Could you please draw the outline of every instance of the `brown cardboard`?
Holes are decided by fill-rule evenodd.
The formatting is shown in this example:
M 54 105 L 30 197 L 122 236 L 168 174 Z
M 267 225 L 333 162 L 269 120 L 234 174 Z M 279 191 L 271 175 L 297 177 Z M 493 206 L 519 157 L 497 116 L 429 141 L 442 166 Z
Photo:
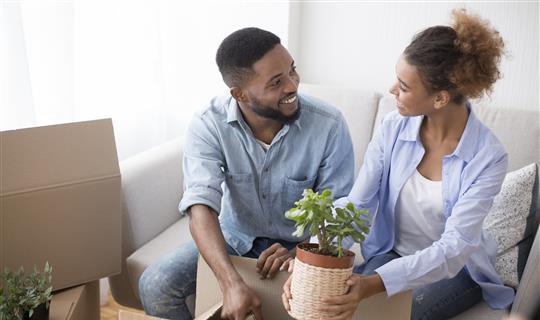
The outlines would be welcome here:
M 46 261 L 53 267 L 53 290 L 76 286 L 121 272 L 121 182 L 111 119 L 99 120 L 0 132 L 0 267 L 15 269 L 22 265 L 27 270 L 32 270 L 35 264 L 42 269 Z
M 51 302 L 49 320 L 100 320 L 99 289 L 99 281 L 92 281 L 94 282 L 72 288 L 62 290 L 54 293 L 53 298 Z
M 256 260 L 242 257 L 230 256 L 233 264 L 243 278 L 247 285 L 251 287 L 262 301 L 262 312 L 264 320 L 273 320 L 292 319 L 288 314 L 282 305 L 281 298 L 282 288 L 290 273 L 285 271 L 279 272 L 272 280 L 260 280 L 255 270 L 256 264 Z M 374 319 L 381 320 L 389 320 L 410 319 L 412 295 L 412 291 L 407 291 L 388 298 L 385 293 L 378 294 L 362 301 L 359 305 L 353 317 L 355 320 L 359 319 L 366 320 Z M 217 281 L 213 273 L 202 257 L 199 257 L 197 277 L 196 319 L 201 320 L 214 319 L 209 316 L 216 313 L 211 311 L 219 308 L 222 297 Z
M 118 313 L 118 320 L 164 320 L 166 319 L 146 315 L 129 311 L 123 310 L 119 310 Z

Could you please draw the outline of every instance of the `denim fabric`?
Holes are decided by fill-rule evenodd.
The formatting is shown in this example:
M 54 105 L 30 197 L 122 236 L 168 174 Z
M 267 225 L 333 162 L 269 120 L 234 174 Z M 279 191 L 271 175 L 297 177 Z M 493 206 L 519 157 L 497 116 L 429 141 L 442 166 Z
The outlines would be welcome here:
M 450 279 L 444 279 L 434 283 L 414 289 L 411 314 L 411 320 L 442 320 L 451 318 L 463 312 L 482 300 L 482 289 L 470 276 L 464 267 L 456 276 Z M 391 250 L 390 252 L 372 257 L 367 263 L 354 268 L 354 273 L 369 275 L 374 274 L 376 269 L 385 264 L 401 256 Z
M 199 252 L 194 242 L 190 241 L 161 257 L 145 270 L 139 281 L 139 293 L 142 304 L 147 314 L 167 319 L 192 319 L 193 317 L 189 311 L 185 301 L 186 297 L 196 293 L 197 264 Z M 276 242 L 280 243 L 289 250 L 293 249 L 297 243 L 293 242 L 281 241 L 265 238 L 256 238 L 253 243 L 251 250 L 242 256 L 253 258 L 258 258 L 262 252 Z M 229 245 L 227 245 L 227 252 L 231 255 L 238 255 L 236 251 Z
M 300 115 L 293 123 L 284 125 L 271 142 L 269 149 L 265 151 L 257 141 L 252 131 L 244 119 L 237 103 L 232 97 L 216 98 L 192 120 L 185 137 L 183 166 L 184 192 L 178 209 L 183 215 L 194 204 L 206 205 L 218 213 L 225 241 L 241 254 L 249 252 L 254 239 L 260 237 L 297 241 L 297 237 L 291 235 L 295 230 L 294 221 L 287 219 L 284 215 L 302 195 L 304 189 L 309 188 L 317 191 L 329 188 L 336 198 L 346 196 L 351 189 L 354 179 L 354 155 L 351 138 L 345 120 L 338 110 L 317 99 L 298 94 Z

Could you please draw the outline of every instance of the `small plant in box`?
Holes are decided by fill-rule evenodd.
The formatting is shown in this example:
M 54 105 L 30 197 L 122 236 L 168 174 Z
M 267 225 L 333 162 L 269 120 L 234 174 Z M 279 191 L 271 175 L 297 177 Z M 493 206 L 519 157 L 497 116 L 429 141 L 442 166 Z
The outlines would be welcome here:
M 36 320 L 45 320 L 49 318 L 49 305 L 52 298 L 52 288 L 51 284 L 52 276 L 52 268 L 46 262 L 43 272 L 38 271 L 35 266 L 33 272 L 26 276 L 22 267 L 16 271 L 12 271 L 6 268 L 1 278 L 2 287 L 0 287 L 0 320 L 23 320 L 27 319 Z
M 357 242 L 363 241 L 369 230 L 368 212 L 364 210 L 357 210 L 352 203 L 348 203 L 344 208 L 334 208 L 331 190 L 326 189 L 319 193 L 307 188 L 303 194 L 303 198 L 295 203 L 295 207 L 286 212 L 286 218 L 296 221 L 296 231 L 292 234 L 298 237 L 303 237 L 306 232 L 312 237 L 316 236 L 319 244 L 303 243 L 297 246 L 295 263 L 292 276 L 291 289 L 292 299 L 290 303 L 291 308 L 290 315 L 297 319 L 318 319 L 322 316 L 331 318 L 332 314 L 321 314 L 316 310 L 321 298 L 344 294 L 347 290 L 346 281 L 352 273 L 354 258 L 354 253 L 348 250 L 343 249 L 343 240 L 349 236 Z

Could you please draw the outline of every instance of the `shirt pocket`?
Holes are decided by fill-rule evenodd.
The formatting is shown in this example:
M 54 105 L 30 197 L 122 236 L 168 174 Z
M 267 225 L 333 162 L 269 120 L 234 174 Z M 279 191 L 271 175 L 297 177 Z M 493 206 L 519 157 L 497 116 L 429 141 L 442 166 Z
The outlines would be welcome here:
M 304 180 L 297 180 L 285 177 L 283 183 L 283 191 L 281 196 L 282 200 L 282 207 L 284 210 L 282 217 L 289 225 L 294 225 L 294 221 L 290 220 L 285 217 L 285 212 L 293 207 L 295 202 L 301 199 L 304 189 L 309 188 L 313 188 L 314 183 L 316 179 L 315 177 L 311 178 L 307 178 Z

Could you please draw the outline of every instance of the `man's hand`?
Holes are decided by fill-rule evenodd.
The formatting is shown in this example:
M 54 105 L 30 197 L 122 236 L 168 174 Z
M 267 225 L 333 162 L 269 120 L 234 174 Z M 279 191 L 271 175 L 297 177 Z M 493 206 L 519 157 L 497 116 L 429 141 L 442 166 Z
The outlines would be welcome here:
M 349 287 L 349 289 L 347 293 L 343 295 L 332 297 L 322 299 L 322 303 L 318 310 L 335 314 L 335 317 L 325 318 L 325 320 L 340 320 L 351 319 L 360 301 L 377 293 L 385 291 L 384 284 L 381 278 L 378 274 L 368 276 L 353 274 L 346 282 Z
M 225 291 L 224 289 L 224 298 L 221 316 L 222 319 L 233 320 L 245 320 L 248 314 L 253 313 L 256 320 L 262 320 L 261 302 L 253 290 L 247 286 L 244 282 L 237 282 Z
M 279 271 L 285 270 L 288 268 L 289 262 L 293 260 L 293 258 L 289 251 L 280 244 L 275 242 L 274 244 L 262 252 L 258 259 L 256 267 L 261 279 L 268 279 L 272 278 Z

